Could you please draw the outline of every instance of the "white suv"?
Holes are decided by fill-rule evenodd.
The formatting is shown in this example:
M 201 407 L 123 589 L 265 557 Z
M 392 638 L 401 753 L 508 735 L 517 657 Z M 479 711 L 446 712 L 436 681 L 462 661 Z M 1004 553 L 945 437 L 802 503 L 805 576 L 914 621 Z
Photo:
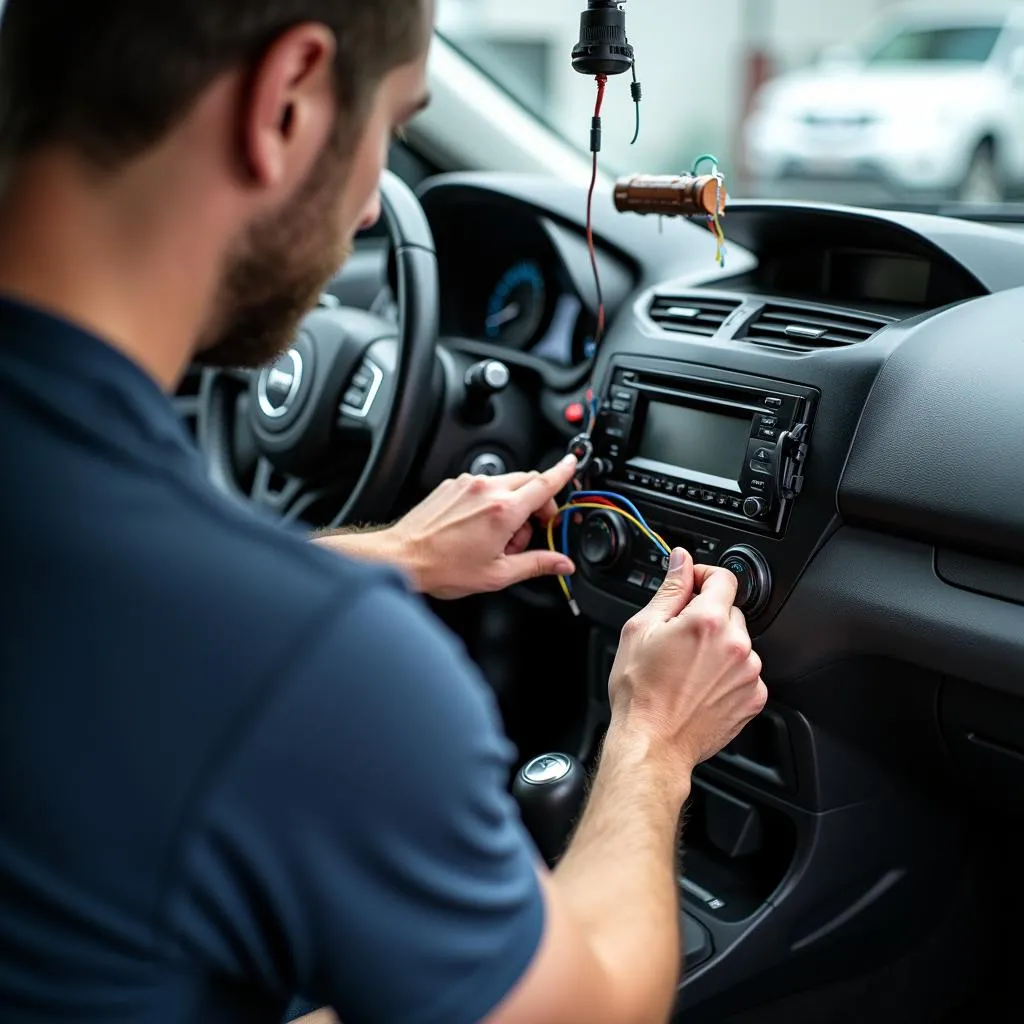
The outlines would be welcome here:
M 906 12 L 888 23 L 873 45 L 860 52 L 831 53 L 817 67 L 779 77 L 764 86 L 744 127 L 744 147 L 748 177 L 761 192 L 772 194 L 783 184 L 788 190 L 814 180 L 828 182 L 835 193 L 839 182 L 874 183 L 896 199 L 916 195 L 976 202 L 999 201 L 1024 186 L 1024 5 L 1014 4 L 991 16 L 967 8 L 960 15 Z

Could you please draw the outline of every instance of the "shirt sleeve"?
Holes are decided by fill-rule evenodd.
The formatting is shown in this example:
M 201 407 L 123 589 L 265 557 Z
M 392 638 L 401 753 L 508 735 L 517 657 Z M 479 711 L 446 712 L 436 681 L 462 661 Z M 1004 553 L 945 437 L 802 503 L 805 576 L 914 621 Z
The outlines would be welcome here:
M 325 625 L 320 643 L 297 651 L 281 685 L 245 728 L 196 824 L 188 831 L 168 898 L 166 920 L 179 953 L 243 981 L 255 982 L 283 1000 L 298 993 L 331 1005 L 346 1024 L 457 1024 L 478 1021 L 498 1005 L 525 971 L 539 946 L 544 924 L 534 849 L 507 788 L 515 752 L 502 733 L 493 696 L 458 645 L 416 600 L 394 588 L 373 588 Z

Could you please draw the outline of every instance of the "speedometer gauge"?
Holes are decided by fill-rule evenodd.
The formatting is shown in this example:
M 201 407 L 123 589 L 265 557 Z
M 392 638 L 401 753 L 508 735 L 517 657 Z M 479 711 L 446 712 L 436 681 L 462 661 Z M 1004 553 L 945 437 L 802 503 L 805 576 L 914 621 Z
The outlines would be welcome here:
M 484 327 L 486 337 L 509 347 L 521 349 L 528 345 L 534 338 L 542 324 L 546 302 L 546 292 L 543 274 L 538 263 L 533 260 L 523 260 L 513 265 L 501 275 L 488 301 L 485 314 Z

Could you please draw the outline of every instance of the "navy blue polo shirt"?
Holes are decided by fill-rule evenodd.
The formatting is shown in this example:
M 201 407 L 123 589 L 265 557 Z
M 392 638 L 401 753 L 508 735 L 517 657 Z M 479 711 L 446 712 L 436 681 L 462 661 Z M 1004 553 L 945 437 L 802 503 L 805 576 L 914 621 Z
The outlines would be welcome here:
M 0 437 L 3 613 L 0 652 L 0 1021 L 21 1024 L 277 1023 L 295 993 L 332 1005 L 345 1023 L 456 1024 L 480 1019 L 496 1006 L 520 978 L 537 949 L 544 921 L 532 849 L 506 787 L 514 754 L 501 730 L 493 699 L 460 647 L 392 571 L 351 563 L 263 520 L 210 488 L 199 456 L 167 397 L 140 369 L 105 343 L 66 322 L 15 302 L 0 301 Z

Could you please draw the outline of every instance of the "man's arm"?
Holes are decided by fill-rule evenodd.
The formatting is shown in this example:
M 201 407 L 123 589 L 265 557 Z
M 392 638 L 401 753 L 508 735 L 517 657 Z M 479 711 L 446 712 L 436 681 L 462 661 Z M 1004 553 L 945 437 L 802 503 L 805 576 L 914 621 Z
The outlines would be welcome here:
M 289 675 L 224 759 L 225 773 L 201 804 L 170 885 L 165 926 L 180 955 L 240 981 L 260 977 L 267 990 L 300 994 L 333 1007 L 341 1020 L 372 1019 L 383 1024 L 473 1024 L 483 1019 L 508 1024 L 651 1024 L 667 1016 L 679 970 L 675 876 L 676 822 L 692 766 L 724 746 L 764 704 L 763 683 L 739 614 L 730 612 L 737 581 L 722 569 L 700 573 L 701 593 L 680 613 L 692 593 L 693 567 L 687 560 L 669 572 L 664 588 L 625 629 L 610 682 L 612 718 L 590 804 L 565 859 L 553 875 L 540 866 L 507 789 L 512 757 L 497 727 L 495 703 L 461 650 L 400 593 L 374 590 L 349 596 L 349 611 L 324 612 L 321 640 L 293 653 L 284 669 Z
M 529 579 L 550 575 L 571 575 L 575 568 L 566 556 L 549 551 L 527 550 L 533 533 L 531 519 L 545 523 L 557 513 L 554 498 L 571 482 L 577 463 L 571 455 L 544 473 L 514 473 L 496 477 L 464 476 L 446 481 L 398 522 L 388 527 L 350 528 L 319 534 L 313 541 L 352 558 L 389 564 L 403 571 L 414 590 L 445 600 L 500 590 Z
M 741 616 L 731 606 L 736 594 L 736 579 L 722 570 L 698 568 L 701 595 L 688 605 L 694 573 L 688 558 L 676 567 L 651 605 L 627 625 L 610 682 L 613 715 L 588 805 L 572 843 L 553 875 L 542 878 L 547 916 L 544 941 L 527 975 L 489 1020 L 501 1024 L 563 1024 L 580 1019 L 593 1024 L 653 1024 L 670 1016 L 681 966 L 676 865 L 679 814 L 689 792 L 692 767 L 721 748 L 763 707 L 766 694 Z

